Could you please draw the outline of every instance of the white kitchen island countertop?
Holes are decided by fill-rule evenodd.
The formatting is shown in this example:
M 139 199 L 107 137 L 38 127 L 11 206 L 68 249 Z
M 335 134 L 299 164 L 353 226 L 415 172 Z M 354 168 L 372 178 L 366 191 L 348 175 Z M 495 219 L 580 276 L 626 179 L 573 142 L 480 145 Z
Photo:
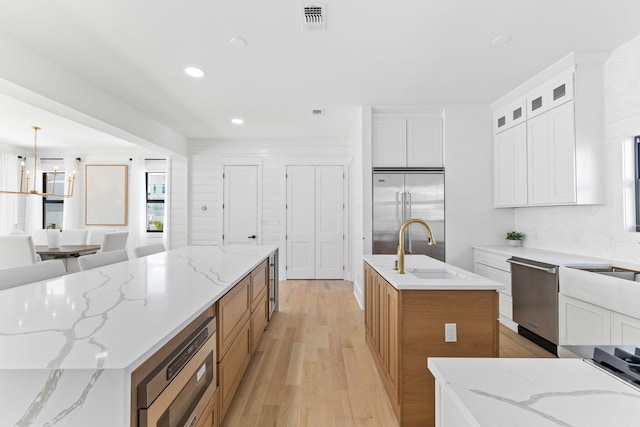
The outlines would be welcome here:
M 496 359 L 428 358 L 428 367 L 436 379 L 436 388 L 440 387 L 442 407 L 437 405 L 437 411 L 443 407 L 443 421 L 449 415 L 461 421 L 456 426 L 464 425 L 483 427 L 542 427 L 551 426 L 578 427 L 631 426 L 640 424 L 640 391 L 600 370 L 581 359 Z M 442 422 L 442 427 L 448 426 L 447 422 Z
M 424 255 L 405 255 L 405 274 L 399 274 L 397 270 L 393 270 L 393 262 L 397 259 L 397 255 L 364 255 L 364 260 L 392 285 L 399 290 L 500 290 L 506 287 L 502 284 Z M 417 269 L 421 276 L 413 274 Z
M 270 246 L 236 247 L 201 246 L 181 248 L 32 284 L 0 291 L 0 426 L 68 426 L 117 427 L 129 425 L 130 373 L 193 320 L 219 299 L 248 273 L 278 248 Z

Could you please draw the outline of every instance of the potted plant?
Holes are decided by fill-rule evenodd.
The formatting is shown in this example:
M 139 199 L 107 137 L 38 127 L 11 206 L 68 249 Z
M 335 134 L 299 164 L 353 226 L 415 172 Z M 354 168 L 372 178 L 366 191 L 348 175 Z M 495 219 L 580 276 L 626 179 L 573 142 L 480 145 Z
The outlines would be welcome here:
M 511 231 L 506 233 L 506 240 L 508 240 L 510 245 L 516 247 L 520 246 L 520 241 L 524 238 L 524 234 L 520 232 L 515 231 Z

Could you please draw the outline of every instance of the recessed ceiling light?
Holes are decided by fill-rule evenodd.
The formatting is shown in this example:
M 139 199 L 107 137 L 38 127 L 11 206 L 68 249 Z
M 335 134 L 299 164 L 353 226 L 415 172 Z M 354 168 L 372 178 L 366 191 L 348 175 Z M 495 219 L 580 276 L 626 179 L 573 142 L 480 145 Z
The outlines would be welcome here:
M 236 125 L 240 125 L 244 123 L 244 120 L 240 118 L 235 118 L 231 119 L 231 122 Z
M 313 109 L 311 110 L 311 114 L 316 116 L 323 115 L 324 113 L 324 109 L 319 108 L 317 109 Z
M 192 77 L 199 78 L 204 77 L 205 73 L 202 69 L 195 67 L 186 67 L 184 70 L 186 74 Z
M 243 38 L 238 36 L 235 36 L 230 39 L 231 44 L 236 47 L 245 47 L 247 44 L 247 40 Z
M 495 46 L 501 46 L 506 44 L 510 42 L 511 38 L 509 35 L 504 34 L 504 35 L 497 36 L 497 37 L 492 40 L 492 45 Z

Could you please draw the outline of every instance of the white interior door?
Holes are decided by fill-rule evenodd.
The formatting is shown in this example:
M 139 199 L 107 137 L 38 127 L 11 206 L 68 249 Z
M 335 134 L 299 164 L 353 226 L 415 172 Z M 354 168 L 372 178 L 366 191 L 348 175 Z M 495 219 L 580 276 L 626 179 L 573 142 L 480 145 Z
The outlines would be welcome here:
M 309 279 L 315 277 L 315 176 L 314 166 L 287 166 L 286 178 L 287 192 L 286 210 L 287 222 L 287 266 L 286 275 L 287 279 Z
M 343 166 L 317 166 L 315 172 L 316 180 L 315 187 L 316 191 L 315 204 L 316 229 L 315 240 L 316 251 L 315 274 L 315 279 L 342 279 L 344 275 L 343 264 L 344 266 L 343 255 L 344 240 L 343 229 L 344 207 L 343 193 L 344 175 Z
M 256 165 L 243 166 L 236 166 L 224 165 L 224 172 L 223 237 L 223 245 L 256 245 L 257 240 L 258 196 L 258 169 Z
M 287 267 L 286 274 L 288 279 L 342 279 L 344 275 L 343 264 L 344 240 L 343 236 L 344 218 L 343 192 L 344 180 L 342 166 L 287 166 Z

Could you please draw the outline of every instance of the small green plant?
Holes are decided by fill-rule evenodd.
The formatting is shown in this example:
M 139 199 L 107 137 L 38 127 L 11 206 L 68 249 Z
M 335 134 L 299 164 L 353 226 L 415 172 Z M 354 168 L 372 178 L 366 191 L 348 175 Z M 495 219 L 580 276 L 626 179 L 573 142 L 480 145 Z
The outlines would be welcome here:
M 511 232 L 507 232 L 506 237 L 507 240 L 521 240 L 523 239 L 525 235 L 523 233 L 515 231 L 509 231 Z
M 153 222 L 154 226 L 154 229 L 158 231 L 163 231 L 163 221 L 157 220 Z

